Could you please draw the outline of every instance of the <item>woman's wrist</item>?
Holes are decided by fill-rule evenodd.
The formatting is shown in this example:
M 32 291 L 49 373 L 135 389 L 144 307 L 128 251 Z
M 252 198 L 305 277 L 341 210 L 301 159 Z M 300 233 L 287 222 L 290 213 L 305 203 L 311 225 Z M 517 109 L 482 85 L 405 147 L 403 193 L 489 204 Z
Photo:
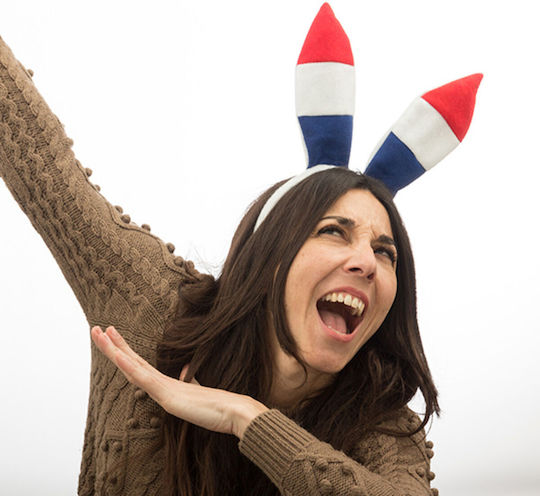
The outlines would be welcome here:
M 246 401 L 239 405 L 234 415 L 233 427 L 234 433 L 240 441 L 242 439 L 246 429 L 253 419 L 254 419 L 262 413 L 270 409 L 264 405 L 251 397 L 246 397 Z

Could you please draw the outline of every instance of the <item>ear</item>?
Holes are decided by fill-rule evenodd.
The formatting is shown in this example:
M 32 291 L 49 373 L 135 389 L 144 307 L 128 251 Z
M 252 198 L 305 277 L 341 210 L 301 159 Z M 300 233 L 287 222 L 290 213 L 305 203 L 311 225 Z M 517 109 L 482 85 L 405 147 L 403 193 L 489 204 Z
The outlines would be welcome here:
M 461 142 L 468 131 L 474 110 L 477 90 L 482 78 L 482 74 L 474 74 L 452 82 L 424 94 L 420 97 L 416 98 L 383 138 L 373 153 L 364 174 L 380 179 L 393 194 L 416 179 L 439 162 Z
M 352 131 L 355 100 L 355 79 L 353 55 L 348 37 L 328 3 L 324 3 L 315 18 L 305 39 L 296 67 L 295 93 L 296 111 L 301 130 L 308 167 L 313 167 L 320 164 L 348 167 L 352 138 Z

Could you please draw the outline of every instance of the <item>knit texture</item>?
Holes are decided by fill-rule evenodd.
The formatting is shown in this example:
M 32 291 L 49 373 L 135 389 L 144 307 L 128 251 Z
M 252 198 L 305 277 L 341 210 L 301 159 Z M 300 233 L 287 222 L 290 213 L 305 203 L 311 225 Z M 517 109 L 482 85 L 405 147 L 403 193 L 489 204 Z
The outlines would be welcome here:
M 328 444 L 320 441 L 277 410 L 268 410 L 252 421 L 239 444 L 240 451 L 261 468 L 279 489 L 282 495 L 292 496 L 317 494 L 328 495 L 386 496 L 430 494 L 430 481 L 436 476 L 430 469 L 430 459 L 433 455 L 433 443 L 425 440 L 425 433 L 421 431 L 410 437 L 397 437 L 375 433 L 368 434 L 355 448 L 352 459 Z M 418 416 L 406 407 L 380 426 L 407 433 L 420 424 Z
M 89 180 L 91 171 L 82 167 L 71 150 L 72 142 L 33 84 L 30 73 L 14 57 L 0 37 L 0 174 L 13 196 L 50 249 L 83 309 L 90 327 L 114 325 L 138 354 L 154 365 L 156 345 L 175 309 L 180 285 L 193 283 L 200 278 L 192 263 L 174 255 L 174 246 L 151 234 L 148 225 L 138 226 L 118 207 L 112 206 Z M 351 458 L 321 442 L 277 410 L 270 410 L 257 417 L 249 426 L 239 446 L 240 450 L 264 471 L 283 495 L 413 495 L 430 494 L 429 482 L 434 476 L 429 470 L 429 460 L 433 453 L 422 432 L 412 437 L 400 438 L 373 433 L 364 439 Z M 163 454 L 159 453 L 144 463 L 130 464 L 129 457 L 148 446 L 158 436 L 160 407 L 143 392 L 132 385 L 92 343 L 90 390 L 78 493 L 83 496 L 100 495 L 151 496 L 160 494 Z M 394 426 L 408 428 L 421 420 L 405 408 L 393 421 Z M 113 474 L 110 468 L 119 464 L 120 468 Z
M 81 305 L 90 326 L 116 326 L 133 349 L 154 365 L 156 344 L 177 303 L 179 284 L 195 281 L 198 276 L 192 265 L 171 253 L 172 249 L 144 228 L 136 226 L 120 208 L 111 206 L 88 179 L 91 171 L 82 167 L 71 150 L 72 141 L 66 137 L 63 127 L 34 87 L 29 74 L 0 38 L 0 174 L 15 198 L 51 251 Z M 105 474 L 126 495 L 158 495 L 156 482 L 161 470 L 159 459 L 137 467 L 127 465 L 127 457 L 153 440 L 157 434 L 159 406 L 129 383 L 117 369 L 92 343 L 90 393 L 79 483 L 79 495 L 109 494 L 104 485 Z M 119 460 L 123 469 L 119 474 L 108 474 L 108 468 Z

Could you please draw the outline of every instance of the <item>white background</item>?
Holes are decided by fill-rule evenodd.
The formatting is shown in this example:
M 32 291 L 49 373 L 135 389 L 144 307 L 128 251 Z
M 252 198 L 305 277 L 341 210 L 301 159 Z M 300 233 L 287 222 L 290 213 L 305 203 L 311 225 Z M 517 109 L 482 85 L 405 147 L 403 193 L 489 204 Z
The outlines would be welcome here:
M 473 72 L 485 73 L 469 135 L 451 155 L 395 198 L 410 234 L 417 263 L 419 319 L 426 353 L 439 391 L 443 415 L 434 421 L 428 437 L 435 442 L 434 485 L 445 495 L 540 495 L 540 386 L 538 302 L 540 266 L 538 252 L 538 123 L 540 83 L 536 4 L 532 1 L 372 1 L 334 0 L 332 6 L 350 38 L 356 60 L 357 96 L 351 168 L 363 170 L 373 146 L 416 95 Z M 178 253 L 195 260 L 200 269 L 218 273 L 233 231 L 248 204 L 267 186 L 304 169 L 304 156 L 294 112 L 294 68 L 302 43 L 321 1 L 153 1 L 81 2 L 21 0 L 1 3 L 0 34 L 25 66 L 35 70 L 34 81 L 75 142 L 75 152 L 112 204 L 120 204 L 137 224 L 148 223 L 165 242 L 175 242 Z M 76 492 L 86 412 L 89 376 L 89 332 L 82 312 L 45 246 L 2 184 L 0 188 L 0 329 L 0 493 L 8 495 L 68 495 Z

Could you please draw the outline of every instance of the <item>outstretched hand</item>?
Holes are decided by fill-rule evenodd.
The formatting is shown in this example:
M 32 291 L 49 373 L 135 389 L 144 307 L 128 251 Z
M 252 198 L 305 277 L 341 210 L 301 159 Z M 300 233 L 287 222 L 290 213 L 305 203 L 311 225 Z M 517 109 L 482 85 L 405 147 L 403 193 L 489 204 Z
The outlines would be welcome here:
M 201 386 L 195 379 L 190 384 L 183 381 L 188 369 L 188 364 L 183 369 L 180 376 L 180 380 L 174 379 L 161 373 L 132 350 L 114 327 L 110 326 L 104 333 L 97 325 L 91 331 L 92 338 L 97 347 L 114 363 L 131 383 L 146 391 L 153 400 L 169 413 L 189 422 L 212 431 L 234 435 L 241 439 L 246 428 L 251 420 L 268 409 L 263 404 L 248 396 L 238 394 L 224 390 Z

